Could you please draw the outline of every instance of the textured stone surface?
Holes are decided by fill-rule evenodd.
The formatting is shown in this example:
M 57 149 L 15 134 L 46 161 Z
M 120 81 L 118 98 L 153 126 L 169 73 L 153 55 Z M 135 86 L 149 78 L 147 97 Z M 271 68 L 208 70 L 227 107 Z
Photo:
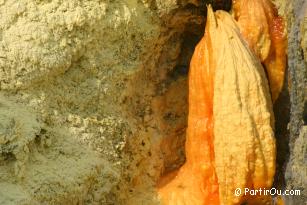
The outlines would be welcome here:
M 0 116 L 0 204 L 90 204 L 155 204 L 155 195 L 153 185 L 162 171 L 168 172 L 181 165 L 183 161 L 187 107 L 187 74 L 189 61 L 195 45 L 203 34 L 205 3 L 216 2 L 216 8 L 229 7 L 229 1 L 175 0 L 83 0 L 24 0 L 0 0 L 0 89 L 1 95 Z M 292 24 L 294 17 L 288 14 L 292 7 L 280 3 L 279 10 L 288 15 L 288 26 L 296 29 L 289 42 L 289 76 L 291 83 L 291 106 L 292 114 L 290 130 L 297 139 L 302 121 L 302 97 L 296 97 L 296 93 L 301 96 L 304 64 L 302 60 L 304 56 L 298 47 L 306 45 L 303 36 L 302 41 L 298 40 L 296 30 L 306 34 L 306 23 Z M 22 136 L 15 131 L 22 130 Z
M 289 189 L 299 189 L 303 192 L 301 196 L 292 196 L 286 197 L 287 204 L 302 204 L 306 202 L 306 180 L 307 171 L 306 168 L 306 145 L 307 141 L 306 136 L 306 129 L 303 127 L 305 115 L 304 106 L 306 110 L 307 82 L 307 63 L 306 54 L 304 57 L 304 52 L 306 52 L 306 44 L 305 44 L 307 36 L 305 36 L 307 11 L 307 2 L 302 0 L 291 1 L 291 4 L 288 15 L 288 28 L 289 32 L 288 43 L 288 52 L 289 78 L 290 82 L 289 87 L 291 109 L 289 129 L 290 129 L 289 151 L 290 153 L 285 176 L 286 180 L 286 187 Z
M 162 171 L 173 170 L 185 160 L 183 155 L 186 120 L 187 69 L 194 46 L 203 32 L 204 12 L 204 3 L 196 0 L 176 1 L 145 0 L 67 1 L 60 0 L 44 1 L 29 0 L 23 1 L 5 0 L 0 2 L 0 91 L 6 104 L 11 104 L 10 110 L 5 106 L 0 106 L 1 123 L 0 150 L 0 204 L 7 204 L 151 204 L 155 204 L 154 184 Z M 17 135 L 20 128 L 22 135 Z M 172 153 L 177 152 L 176 158 Z
M 287 185 L 287 189 L 300 190 L 301 194 L 300 196 L 288 196 L 286 202 L 287 200 L 287 204 L 304 204 L 306 201 L 307 196 L 306 194 L 307 180 L 306 182 L 307 168 L 306 166 L 307 162 L 307 152 L 306 154 L 307 146 L 307 126 L 303 126 L 300 131 L 300 135 L 297 139 L 293 140 L 293 145 L 291 148 L 291 154 L 287 168 L 286 172 L 286 176 L 288 181 Z

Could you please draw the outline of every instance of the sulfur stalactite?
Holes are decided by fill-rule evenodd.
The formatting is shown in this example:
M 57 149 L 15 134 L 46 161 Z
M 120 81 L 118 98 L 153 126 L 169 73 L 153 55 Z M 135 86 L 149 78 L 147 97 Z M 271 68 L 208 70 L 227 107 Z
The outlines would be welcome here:
M 214 137 L 215 167 L 218 178 L 221 204 L 227 205 L 240 204 L 245 201 L 249 204 L 264 204 L 269 203 L 270 197 L 243 195 L 239 197 L 235 196 L 235 190 L 239 188 L 243 190 L 246 188 L 251 189 L 270 188 L 272 184 L 275 172 L 275 141 L 273 129 L 274 125 L 273 112 L 269 89 L 264 70 L 259 60 L 250 50 L 241 36 L 240 31 L 235 22 L 227 12 L 218 11 L 216 13 L 217 25 L 212 32 L 214 37 L 212 40 L 215 54 L 216 67 L 215 71 L 214 86 L 213 116 L 214 120 Z M 221 44 L 218 40 L 224 43 Z
M 245 202 L 249 204 L 270 204 L 270 197 L 243 195 L 235 196 L 235 188 L 246 188 L 255 189 L 271 187 L 275 172 L 275 142 L 273 130 L 274 123 L 271 98 L 269 93 L 269 89 L 264 70 L 258 58 L 251 50 L 241 35 L 239 27 L 233 18 L 227 12 L 218 11 L 214 14 L 209 5 L 205 35 L 195 49 L 190 65 L 189 82 L 189 110 L 186 147 L 186 162 L 179 170 L 162 177 L 157 188 L 163 205 L 216 205 L 220 204 L 227 205 L 233 205 Z
M 212 46 L 210 28 L 215 26 L 214 21 L 207 21 L 206 30 L 204 36 L 196 47 L 190 64 L 189 83 L 189 110 L 187 134 L 186 147 L 186 163 L 182 166 L 178 172 L 171 173 L 161 179 L 159 186 L 159 192 L 162 198 L 162 204 L 177 205 L 183 204 L 188 205 L 200 205 L 204 204 L 219 205 L 219 196 L 217 176 L 215 172 L 214 163 L 213 136 L 213 90 L 215 66 L 216 63 L 213 58 L 214 51 Z
M 286 65 L 286 56 L 287 42 L 285 26 L 282 17 L 278 16 L 278 11 L 270 0 L 233 0 L 233 8 L 234 16 L 240 28 L 242 35 L 248 43 L 251 48 L 259 58 L 264 65 L 268 76 L 273 102 L 276 101 L 282 89 L 284 80 Z

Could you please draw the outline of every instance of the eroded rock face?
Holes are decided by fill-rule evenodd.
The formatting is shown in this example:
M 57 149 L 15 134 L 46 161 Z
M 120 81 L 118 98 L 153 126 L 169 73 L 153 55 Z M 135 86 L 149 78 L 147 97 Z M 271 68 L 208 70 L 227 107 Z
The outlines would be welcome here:
M 187 69 L 194 47 L 203 32 L 205 14 L 199 9 L 200 1 L 160 1 L 150 0 L 64 1 L 60 0 L 44 1 L 29 0 L 25 1 L 5 0 L 0 2 L 0 86 L 1 98 L 10 108 L 0 105 L 1 124 L 0 149 L 0 204 L 153 204 L 158 203 L 153 189 L 156 181 L 162 171 L 172 170 L 184 162 L 184 146 L 187 106 Z M 16 137 L 18 128 L 22 134 Z M 176 158 L 172 153 L 177 150 Z M 14 110 L 13 114 L 8 110 Z
M 304 58 L 306 62 L 307 60 L 307 4 L 305 1 L 301 9 L 298 14 L 297 14 L 300 20 L 300 24 L 301 42 L 301 46 L 304 52 Z
M 107 0 L 103 1 L 25 0 L 0 0 L 0 103 L 0 191 L 0 204 L 24 205 L 29 204 L 126 204 L 158 204 L 153 186 L 161 173 L 173 170 L 184 162 L 184 148 L 187 108 L 187 75 L 190 58 L 196 44 L 203 34 L 205 3 L 216 3 L 218 8 L 229 7 L 229 1 L 221 0 L 211 1 L 189 0 Z
M 291 2 L 288 13 L 288 18 L 289 40 L 288 44 L 289 48 L 288 50 L 289 56 L 289 77 L 290 81 L 289 86 L 291 107 L 291 111 L 289 127 L 290 132 L 289 141 L 289 159 L 286 168 L 285 176 L 287 189 L 294 189 L 301 190 L 301 196 L 290 196 L 286 197 L 287 204 L 302 204 L 306 202 L 306 163 L 307 157 L 305 153 L 306 151 L 306 130 L 304 125 L 306 125 L 306 117 L 307 83 L 307 71 L 306 48 L 306 44 L 305 44 L 307 36 L 305 35 L 306 29 L 307 5 L 306 1 L 298 0 Z
M 307 185 L 306 178 L 306 168 L 307 158 L 306 154 L 307 146 L 306 148 L 307 134 L 307 126 L 305 126 L 301 128 L 299 137 L 292 142 L 294 142 L 291 150 L 291 154 L 288 166 L 287 165 L 286 176 L 288 180 L 288 184 L 287 188 L 289 189 L 296 190 L 300 190 L 300 195 L 298 196 L 288 196 L 287 199 L 287 203 L 292 204 L 304 204 L 306 201 L 306 189 Z
M 1 181 L 0 186 L 0 204 L 41 204 L 46 202 L 50 204 L 73 204 L 80 203 L 85 199 L 90 197 L 89 193 L 94 193 L 94 186 L 104 186 L 105 192 L 105 194 L 109 193 L 113 184 L 103 185 L 108 178 L 116 181 L 116 176 L 110 168 L 111 166 L 109 162 L 100 158 L 91 150 L 87 146 L 79 144 L 74 138 L 62 129 L 47 126 L 42 120 L 38 112 L 28 106 L 16 102 L 16 99 L 1 95 L 0 100 L 0 177 Z

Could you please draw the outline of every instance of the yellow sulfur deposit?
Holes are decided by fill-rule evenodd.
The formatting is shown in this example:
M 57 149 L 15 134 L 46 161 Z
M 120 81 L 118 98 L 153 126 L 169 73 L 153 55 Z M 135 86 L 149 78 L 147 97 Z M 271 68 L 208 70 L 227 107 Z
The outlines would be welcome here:
M 209 21 L 217 21 L 217 26 L 212 28 L 210 32 L 214 34 L 212 40 L 212 45 L 215 55 L 216 67 L 215 71 L 214 88 L 213 114 L 214 124 L 214 146 L 216 171 L 218 178 L 221 204 L 227 205 L 238 204 L 246 200 L 251 203 L 255 200 L 252 196 L 242 197 L 244 196 L 236 197 L 234 194 L 236 188 L 247 188 L 251 189 L 268 188 L 272 185 L 275 171 L 275 141 L 273 131 L 273 125 L 274 121 L 271 101 L 267 82 L 263 68 L 260 62 L 249 49 L 242 38 L 239 29 L 231 16 L 227 13 L 222 11 L 217 11 L 215 20 L 213 15 L 209 16 Z
M 218 184 L 214 166 L 213 133 L 213 123 L 212 119 L 213 109 L 213 96 L 214 74 L 216 67 L 216 62 L 213 56 L 214 52 L 212 45 L 211 27 L 216 27 L 215 23 L 210 18 L 207 22 L 205 34 L 197 46 L 193 55 L 190 66 L 189 81 L 189 110 L 187 134 L 186 145 L 186 162 L 178 171 L 165 176 L 161 180 L 159 184 L 159 193 L 162 199 L 162 204 L 167 205 L 202 205 L 206 204 L 215 205 L 219 205 L 219 197 Z
M 251 189 L 268 188 L 272 185 L 275 169 L 275 141 L 273 131 L 273 125 L 274 121 L 268 84 L 262 65 L 241 36 L 240 31 L 233 18 L 227 12 L 218 11 L 214 14 L 212 9 L 209 5 L 205 35 L 196 48 L 190 65 L 189 84 L 189 111 L 186 148 L 186 162 L 178 171 L 162 177 L 159 186 L 159 194 L 164 205 L 216 205 L 220 204 L 227 205 L 235 205 L 246 201 L 250 204 L 263 204 L 270 201 L 270 198 L 262 198 L 258 196 L 235 196 L 235 188 L 247 188 Z
M 282 90 L 286 66 L 286 59 L 287 42 L 285 26 L 282 17 L 278 16 L 277 10 L 270 0 L 233 0 L 233 9 L 235 18 L 237 21 L 241 32 L 244 38 L 248 43 L 250 47 L 260 59 L 265 66 L 269 81 L 273 102 L 275 102 Z

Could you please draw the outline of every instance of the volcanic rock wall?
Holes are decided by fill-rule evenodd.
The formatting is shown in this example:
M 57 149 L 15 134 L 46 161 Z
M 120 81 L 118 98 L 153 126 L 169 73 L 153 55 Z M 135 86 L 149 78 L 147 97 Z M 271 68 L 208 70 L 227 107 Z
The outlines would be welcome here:
M 307 183 L 306 179 L 307 175 L 307 170 L 306 166 L 307 162 L 307 156 L 306 152 L 307 148 L 307 120 L 306 122 L 307 114 L 307 68 L 307 37 L 306 33 L 307 29 L 307 1 L 301 0 L 295 0 L 288 3 L 289 9 L 287 14 L 288 24 L 288 31 L 289 35 L 288 40 L 288 59 L 290 102 L 290 117 L 289 128 L 290 134 L 288 143 L 289 149 L 289 153 L 286 165 L 286 169 L 285 176 L 287 189 L 296 189 L 301 190 L 301 196 L 290 196 L 286 198 L 286 204 L 302 204 L 306 203 L 307 196 L 306 193 Z
M 96 0 L 92 1 L 36 0 L 2 0 L 0 4 L 0 188 L 0 204 L 16 204 L 21 205 L 32 204 L 155 204 L 153 186 L 163 169 L 172 169 L 184 160 L 183 148 L 186 119 L 187 88 L 186 79 L 189 61 L 195 45 L 203 32 L 204 13 L 198 9 L 194 2 L 178 1 Z M 169 157 L 170 150 L 178 152 L 177 157 Z M 163 140 L 164 148 L 160 148 Z
M 154 188 L 154 184 L 161 174 L 173 170 L 184 162 L 184 148 L 187 107 L 187 76 L 190 58 L 196 44 L 203 34 L 205 18 L 205 3 L 214 3 L 215 8 L 229 9 L 228 1 L 167 0 L 25 0 L 0 0 L 0 204 L 8 205 L 63 204 L 82 204 L 93 205 L 106 204 L 145 205 L 158 204 Z M 289 36 L 289 70 L 291 104 L 290 149 L 286 150 L 289 143 L 281 143 L 281 148 L 291 155 L 280 159 L 282 166 L 280 174 L 284 178 L 283 167 L 287 166 L 286 185 L 301 188 L 301 176 L 292 173 L 300 173 L 293 169 L 299 165 L 303 175 L 305 159 L 301 153 L 306 139 L 303 128 L 304 97 L 307 51 L 306 44 L 307 38 L 306 10 L 297 13 L 292 10 L 302 3 L 298 1 L 279 1 L 279 9 L 288 20 Z M 284 137 L 289 137 L 286 127 L 287 119 L 281 123 L 280 142 Z M 281 103 L 285 107 L 290 109 L 290 103 Z M 285 93 L 285 101 L 290 99 Z

